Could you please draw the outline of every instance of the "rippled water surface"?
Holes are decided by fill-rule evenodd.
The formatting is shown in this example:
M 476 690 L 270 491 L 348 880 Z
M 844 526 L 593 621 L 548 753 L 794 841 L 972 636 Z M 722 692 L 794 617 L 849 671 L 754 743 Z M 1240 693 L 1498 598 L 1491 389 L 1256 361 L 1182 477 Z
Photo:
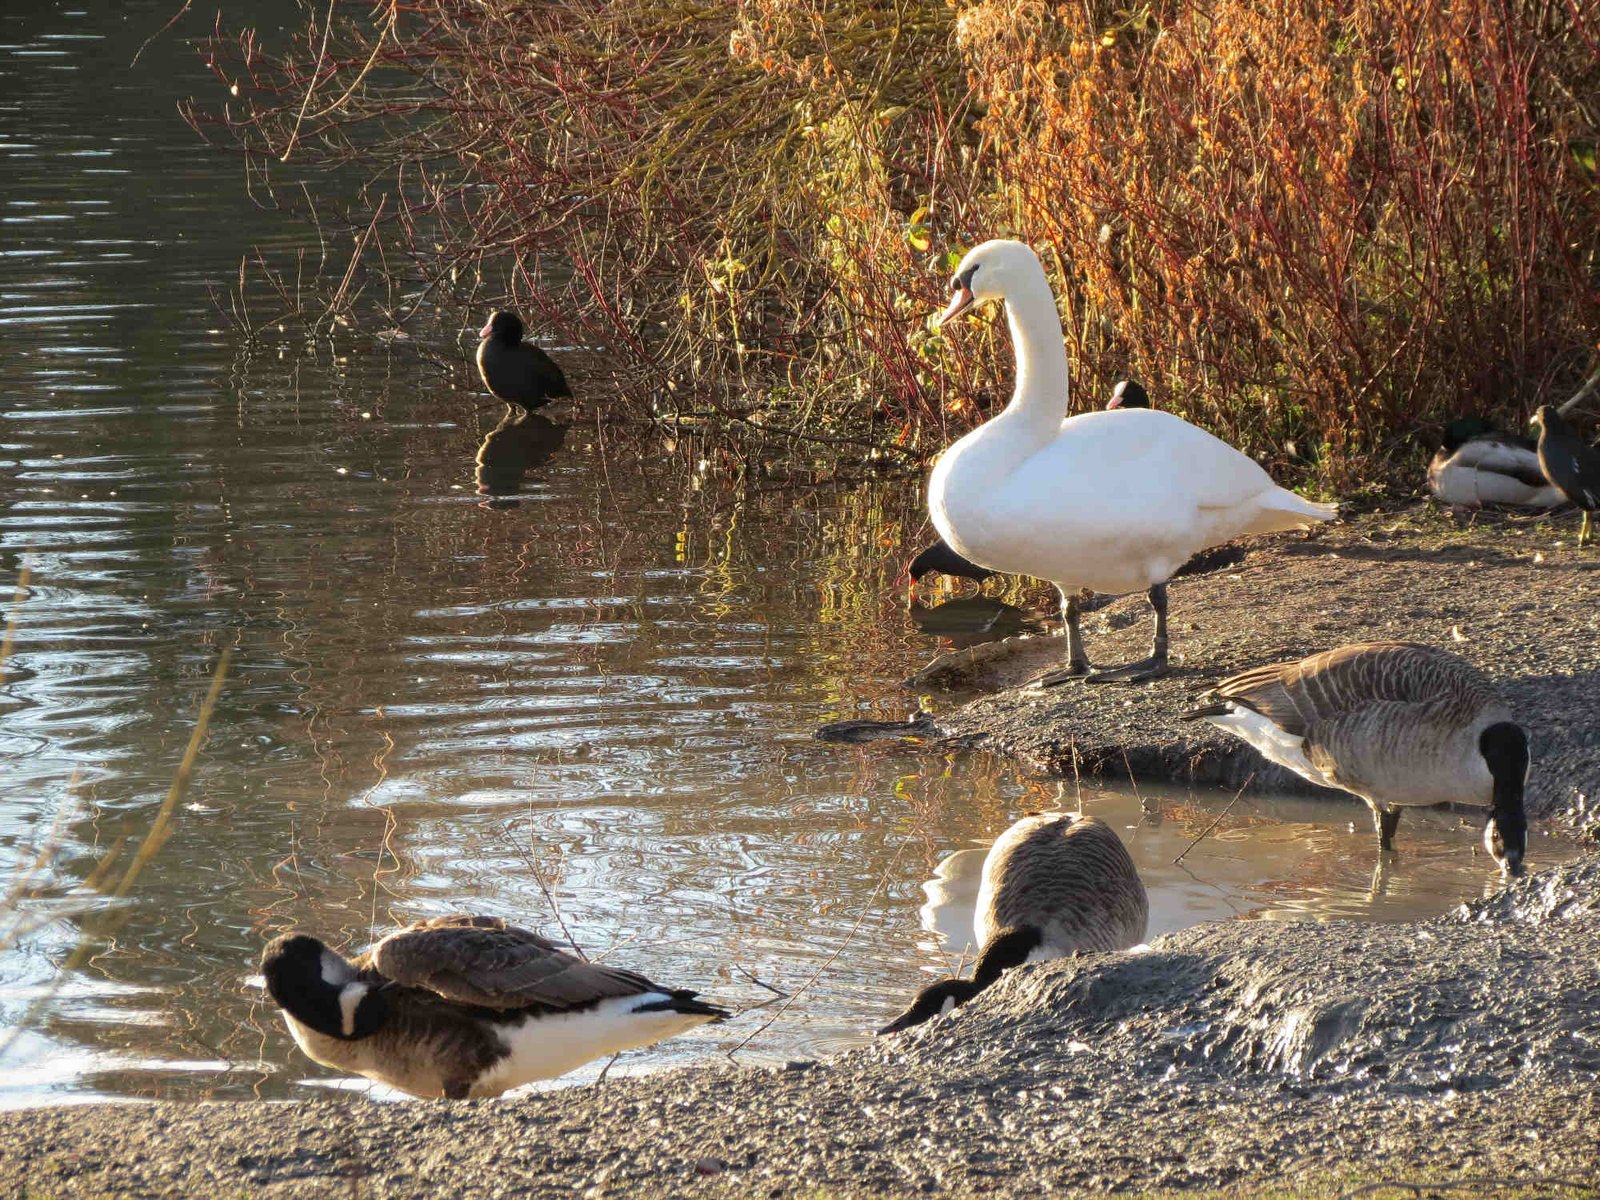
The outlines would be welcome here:
M 304 233 L 247 203 L 239 162 L 201 148 L 173 112 L 180 96 L 218 90 L 177 31 L 128 62 L 177 5 L 5 4 L 0 19 L 0 589 L 29 569 L 0 701 L 0 854 L 14 943 L 0 955 L 0 1103 L 56 1102 L 90 1096 L 287 1097 L 334 1080 L 298 1055 L 254 986 L 254 963 L 266 938 L 299 925 L 353 948 L 393 921 L 470 907 L 556 930 L 552 902 L 589 952 L 752 1009 L 736 1021 L 630 1057 L 638 1070 L 730 1050 L 780 1060 L 850 1045 L 952 957 L 918 922 L 923 881 L 950 852 L 988 841 L 1022 809 L 1079 803 L 1122 829 L 1152 889 L 1152 934 L 1230 915 L 1397 917 L 1438 912 L 1483 889 L 1489 871 L 1454 816 L 1407 814 L 1404 859 L 1376 888 L 1366 814 L 1350 805 L 1242 801 L 1179 867 L 1170 861 L 1221 812 L 1229 797 L 1170 791 L 1076 791 L 980 755 L 939 759 L 898 746 L 828 747 L 809 738 L 822 720 L 904 715 L 911 701 L 895 684 L 937 646 L 908 618 L 895 576 L 920 527 L 915 484 L 755 480 L 717 450 L 608 426 L 604 389 L 590 382 L 585 409 L 514 425 L 412 350 L 362 336 L 246 349 L 215 310 L 251 245 L 289 255 Z M 173 781 L 211 672 L 225 647 L 234 660 L 200 763 L 167 838 L 124 896 L 120 883 Z M 290 5 L 259 3 L 245 11 L 288 20 Z

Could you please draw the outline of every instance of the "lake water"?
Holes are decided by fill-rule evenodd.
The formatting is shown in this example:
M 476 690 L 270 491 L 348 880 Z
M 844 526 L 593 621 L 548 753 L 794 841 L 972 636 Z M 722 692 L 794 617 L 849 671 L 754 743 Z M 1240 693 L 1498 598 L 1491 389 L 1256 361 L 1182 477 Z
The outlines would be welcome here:
M 1069 804 L 1103 815 L 1124 833 L 1152 890 L 1152 935 L 1204 920 L 1238 916 L 1395 918 L 1440 912 L 1483 890 L 1491 874 L 1454 816 L 1408 814 L 1400 864 L 1373 890 L 1374 839 L 1364 810 L 1347 804 L 1245 800 L 1177 867 L 1171 863 L 1230 797 L 1160 788 L 1079 791 L 982 754 L 931 757 L 906 746 L 837 747 L 811 740 L 818 723 L 852 716 L 903 717 L 914 702 L 896 683 L 939 647 L 908 618 L 899 567 L 922 536 L 917 481 L 754 480 L 715 447 L 607 424 L 604 388 L 576 369 L 585 407 L 511 428 L 472 386 L 409 348 L 351 332 L 332 345 L 283 338 L 246 348 L 216 311 L 251 246 L 289 256 L 305 232 L 247 201 L 239 161 L 204 149 L 174 113 L 176 99 L 218 87 L 179 37 L 204 32 L 208 11 L 130 59 L 178 6 L 165 0 L 101 7 L 8 2 L 0 14 L 0 586 L 17 629 L 0 696 L 0 870 L 12 899 L 0 921 L 0 1104 L 55 1103 L 99 1097 L 301 1098 L 337 1081 L 298 1054 L 255 984 L 255 963 L 267 938 L 297 926 L 355 948 L 395 921 L 471 908 L 558 932 L 551 902 L 588 952 L 750 1010 L 732 1023 L 625 1057 L 620 1069 L 650 1069 L 732 1051 L 759 1061 L 814 1055 L 856 1043 L 950 959 L 919 919 L 923 882 L 946 855 L 990 839 L 1021 811 Z M 168 838 L 124 897 L 116 884 L 169 790 L 222 648 L 234 659 L 200 762 Z M 484 314 L 461 312 L 440 324 L 475 331 Z M 288 3 L 235 10 L 290 19 Z

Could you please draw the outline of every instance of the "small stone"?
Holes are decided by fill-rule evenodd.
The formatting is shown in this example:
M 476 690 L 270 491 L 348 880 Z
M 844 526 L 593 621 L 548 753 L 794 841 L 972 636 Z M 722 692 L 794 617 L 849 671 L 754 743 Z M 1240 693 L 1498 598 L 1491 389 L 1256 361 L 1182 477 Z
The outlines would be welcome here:
M 696 1161 L 695 1166 L 696 1173 L 702 1176 L 712 1176 L 719 1175 L 726 1170 L 726 1164 L 718 1158 L 713 1156 L 703 1156 Z

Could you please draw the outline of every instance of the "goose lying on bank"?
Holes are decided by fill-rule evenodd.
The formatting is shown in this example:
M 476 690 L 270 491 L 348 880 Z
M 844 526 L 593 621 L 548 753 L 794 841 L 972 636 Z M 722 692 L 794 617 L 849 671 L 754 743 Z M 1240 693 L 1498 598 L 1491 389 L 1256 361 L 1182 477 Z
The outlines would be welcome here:
M 1470 508 L 1495 503 L 1548 509 L 1561 503 L 1561 494 L 1549 484 L 1541 468 L 1534 440 L 1497 430 L 1481 418 L 1471 417 L 1454 420 L 1445 430 L 1442 443 L 1428 467 L 1427 480 L 1430 493 L 1443 503 Z
M 941 539 L 922 550 L 908 565 L 907 571 L 911 579 L 913 596 L 921 579 L 928 574 L 939 574 L 972 580 L 980 586 L 995 573 L 974 563 L 954 551 Z M 1150 408 L 1148 393 L 1138 381 L 1128 379 L 1117 382 L 1106 406 L 1108 410 L 1123 408 Z
M 1074 814 L 1044 813 L 1022 817 L 996 840 L 986 857 L 976 903 L 974 932 L 981 949 L 972 980 L 949 979 L 922 990 L 908 1009 L 877 1031 L 881 1035 L 894 1034 L 952 1010 L 995 982 L 1004 970 L 1026 963 L 1049 960 L 1081 951 L 1115 951 L 1141 943 L 1148 923 L 1148 896 L 1129 854 L 1117 834 L 1102 819 Z
M 523 343 L 524 325 L 518 315 L 508 310 L 494 313 L 481 331 L 476 359 L 482 380 L 489 391 L 502 401 L 530 410 L 544 405 L 554 398 L 570 397 L 572 393 L 560 367 L 541 348 Z
M 1016 390 L 1007 408 L 944 451 L 929 479 L 929 509 L 934 526 L 953 550 L 988 569 L 1049 579 L 1061 594 L 1068 663 L 1036 681 L 1046 685 L 1081 676 L 1100 681 L 1146 679 L 1167 671 L 1167 581 L 1195 552 L 1243 536 L 1304 527 L 1336 516 L 1336 506 L 1310 501 L 1276 485 L 1254 460 L 1175 415 L 1152 409 L 1087 413 L 1067 418 L 1068 366 L 1055 302 L 1042 266 L 1031 248 L 1015 241 L 989 241 L 965 255 L 952 282 L 952 301 L 939 320 L 945 324 L 980 302 L 1003 300 L 1016 355 Z M 1079 627 L 1079 594 L 1085 590 L 1117 594 L 1146 589 L 1156 622 L 1151 654 L 1145 660 L 1092 675 Z
M 268 991 L 302 1050 L 318 1063 L 365 1076 L 420 1097 L 491 1097 L 531 1081 L 556 1077 L 586 1062 L 627 1049 L 646 1046 L 693 1027 L 727 1018 L 726 1010 L 697 1000 L 695 992 L 663 988 L 638 974 L 582 960 L 548 940 L 493 917 L 461 915 L 424 920 L 391 934 L 353 962 L 308 935 L 280 936 L 265 949 L 262 965 Z
M 1546 478 L 1567 499 L 1582 509 L 1584 514 L 1578 540 L 1579 549 L 1586 545 L 1590 536 L 1593 512 L 1600 508 L 1600 450 L 1587 445 L 1553 406 L 1543 405 L 1536 411 L 1531 423 L 1540 429 L 1537 451 L 1539 463 Z
M 1429 646 L 1400 642 L 1351 644 L 1295 661 L 1257 667 L 1223 680 L 1185 719 L 1203 718 L 1243 739 L 1269 759 L 1312 782 L 1360 796 L 1371 808 L 1383 851 L 1390 850 L 1402 807 L 1461 802 L 1489 808 L 1483 842 L 1496 863 L 1509 875 L 1522 875 L 1526 841 L 1524 789 L 1529 763 L 1527 737 L 1486 677 L 1453 654 Z

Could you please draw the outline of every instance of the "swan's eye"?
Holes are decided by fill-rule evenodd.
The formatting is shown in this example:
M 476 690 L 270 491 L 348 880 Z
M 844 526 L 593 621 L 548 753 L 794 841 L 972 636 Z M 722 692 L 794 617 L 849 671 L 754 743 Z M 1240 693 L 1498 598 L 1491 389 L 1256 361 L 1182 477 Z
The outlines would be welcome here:
M 958 292 L 962 289 L 963 285 L 959 278 L 952 278 L 950 286 L 950 291 L 954 293 Z

